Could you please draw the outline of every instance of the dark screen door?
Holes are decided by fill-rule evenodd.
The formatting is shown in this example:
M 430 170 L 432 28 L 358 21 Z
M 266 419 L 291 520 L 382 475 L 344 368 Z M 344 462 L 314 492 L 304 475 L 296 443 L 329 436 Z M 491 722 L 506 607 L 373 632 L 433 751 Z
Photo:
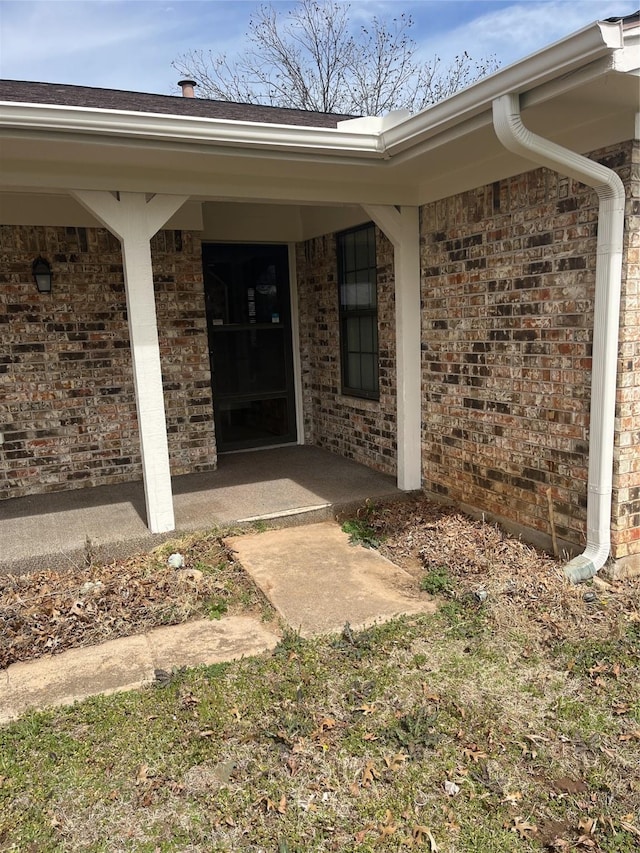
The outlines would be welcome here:
M 296 437 L 287 246 L 254 244 L 203 244 L 203 258 L 217 447 L 225 451 L 293 442 Z

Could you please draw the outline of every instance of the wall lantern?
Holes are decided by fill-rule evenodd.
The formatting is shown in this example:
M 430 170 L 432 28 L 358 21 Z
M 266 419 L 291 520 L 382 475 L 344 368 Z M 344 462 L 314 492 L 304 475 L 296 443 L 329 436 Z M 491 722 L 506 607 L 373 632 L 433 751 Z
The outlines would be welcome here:
M 33 262 L 32 270 L 33 276 L 37 286 L 38 291 L 41 293 L 50 293 L 52 289 L 52 276 L 51 267 L 48 261 L 40 256 Z

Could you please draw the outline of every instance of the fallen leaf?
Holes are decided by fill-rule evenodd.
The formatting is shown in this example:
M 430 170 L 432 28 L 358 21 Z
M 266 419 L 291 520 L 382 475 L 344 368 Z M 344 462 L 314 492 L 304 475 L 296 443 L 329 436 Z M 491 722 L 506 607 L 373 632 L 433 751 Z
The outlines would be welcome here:
M 466 757 L 471 759 L 476 762 L 483 758 L 488 758 L 488 754 L 480 749 L 476 743 L 469 745 L 463 749 L 463 753 Z
M 311 737 L 316 740 L 320 738 L 325 731 L 332 730 L 336 725 L 336 720 L 330 717 L 326 717 L 321 719 L 319 723 L 318 728 L 312 732 Z
M 619 737 L 619 741 L 623 742 L 633 740 L 640 740 L 640 729 L 636 729 L 628 733 L 622 734 Z
M 390 771 L 395 772 L 399 770 L 402 766 L 408 759 L 408 757 L 402 753 L 396 753 L 390 758 L 386 756 L 384 757 L 384 761 L 387 767 Z
M 355 833 L 355 839 L 356 843 L 361 844 L 363 843 L 367 834 L 373 829 L 375 829 L 375 824 L 368 824 L 367 826 Z
M 582 818 L 578 824 L 578 830 L 583 833 L 590 835 L 594 834 L 597 822 L 597 818 Z
M 537 826 L 527 822 L 523 817 L 519 816 L 514 818 L 513 821 L 512 831 L 517 832 L 521 839 L 528 839 L 537 833 Z
M 519 790 L 514 792 L 507 792 L 501 801 L 502 803 L 506 803 L 514 806 L 524 798 Z
M 274 801 L 266 795 L 264 795 L 254 802 L 253 805 L 263 809 L 267 813 L 276 810 L 276 805 Z
M 631 710 L 631 706 L 629 704 L 619 701 L 617 701 L 612 704 L 612 710 L 615 715 L 625 715 Z
M 363 787 L 369 787 L 375 780 L 380 778 L 380 773 L 375 767 L 374 762 L 368 761 L 363 770 L 361 783 Z
M 376 709 L 375 705 L 371 704 L 363 704 L 353 709 L 357 712 L 363 713 L 365 715 L 369 715 L 375 713 Z
M 200 703 L 200 699 L 194 695 L 190 690 L 181 696 L 181 705 L 185 708 L 193 707 L 198 705 Z
M 385 815 L 384 821 L 378 825 L 379 838 L 387 838 L 394 834 L 397 829 L 397 824 L 394 822 L 391 811 L 387 808 Z
M 438 846 L 429 828 L 423 825 L 415 825 L 412 829 L 412 834 L 411 836 L 414 843 L 423 844 L 427 841 L 429 842 L 431 853 L 438 853 Z
M 640 829 L 630 822 L 636 817 L 633 813 L 628 813 L 630 814 L 623 815 L 620 821 L 620 826 L 626 831 L 631 833 L 640 838 Z
M 422 690 L 424 698 L 428 701 L 439 703 L 440 701 L 440 696 L 436 693 L 432 693 L 426 683 L 422 683 Z

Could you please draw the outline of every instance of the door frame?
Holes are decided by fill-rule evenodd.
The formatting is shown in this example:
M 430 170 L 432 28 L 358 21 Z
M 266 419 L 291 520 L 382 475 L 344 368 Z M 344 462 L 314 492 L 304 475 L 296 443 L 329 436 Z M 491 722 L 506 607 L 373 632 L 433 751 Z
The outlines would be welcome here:
M 298 289 L 296 254 L 296 243 L 288 243 L 289 277 L 289 287 L 293 365 L 294 399 L 294 408 L 296 424 L 297 445 L 305 445 L 304 414 L 304 408 L 302 378 L 300 327 Z

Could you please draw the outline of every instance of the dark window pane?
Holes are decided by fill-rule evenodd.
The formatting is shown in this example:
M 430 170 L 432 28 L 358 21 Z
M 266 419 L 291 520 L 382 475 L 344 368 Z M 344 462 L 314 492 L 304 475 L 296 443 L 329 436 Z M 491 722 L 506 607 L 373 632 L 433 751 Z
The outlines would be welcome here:
M 373 318 L 369 317 L 359 317 L 359 334 L 360 346 L 363 352 L 373 353 L 378 349 L 374 345 L 374 325 Z
M 215 336 L 213 353 L 216 389 L 219 394 L 265 392 L 283 390 L 286 382 L 285 363 L 286 353 L 284 331 L 279 328 L 269 329 L 241 330 L 219 330 Z
M 288 433 L 289 428 L 286 398 L 263 399 L 250 401 L 230 400 L 221 400 L 218 404 L 218 429 L 220 433 L 219 438 L 223 443 L 254 442 L 263 442 L 270 439 L 275 441 Z
M 371 354 L 363 354 L 361 356 L 361 362 L 360 366 L 361 374 L 361 386 L 364 390 L 372 392 L 377 390 L 377 360 L 375 356 Z
M 378 388 L 377 292 L 377 277 L 375 247 L 375 230 L 372 225 L 338 235 L 339 289 L 340 303 L 343 387 L 347 393 L 372 397 L 377 396 Z
M 345 383 L 349 388 L 356 389 L 361 388 L 360 354 L 357 352 L 349 352 L 347 358 L 347 368 L 346 372 Z

